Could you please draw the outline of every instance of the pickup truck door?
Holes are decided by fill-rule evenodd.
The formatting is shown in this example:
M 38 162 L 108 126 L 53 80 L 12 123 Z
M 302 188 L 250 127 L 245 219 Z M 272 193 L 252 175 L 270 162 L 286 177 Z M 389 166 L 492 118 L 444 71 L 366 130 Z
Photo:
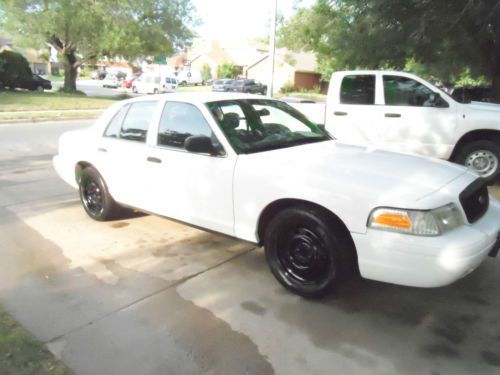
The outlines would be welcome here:
M 210 124 L 215 122 L 206 119 L 211 115 L 207 109 L 183 102 L 168 101 L 163 108 L 155 134 L 155 138 L 144 160 L 145 177 L 148 182 L 144 193 L 149 199 L 142 208 L 151 212 L 211 230 L 234 236 L 233 194 L 232 187 L 233 172 L 236 162 L 236 154 L 225 152 L 219 141 L 221 130 L 214 131 Z M 210 137 L 213 145 L 221 150 L 217 156 L 187 151 L 184 147 L 185 139 L 193 135 L 202 135 Z
M 376 86 L 377 74 L 366 73 L 354 74 L 348 73 L 345 75 L 336 77 L 330 84 L 328 99 L 326 110 L 326 125 L 327 129 L 331 134 L 342 142 L 360 145 L 372 145 L 378 143 L 380 135 L 380 127 L 377 120 L 380 118 L 381 109 L 378 103 L 379 98 L 376 92 Z
M 380 140 L 381 147 L 392 151 L 403 152 L 411 152 L 433 157 L 448 159 L 452 153 L 456 138 L 455 134 L 457 123 L 457 109 L 455 103 L 447 97 L 436 96 L 436 89 L 422 81 L 418 81 L 412 78 L 393 74 L 383 74 L 381 82 L 383 89 L 384 103 L 380 121 L 382 130 Z

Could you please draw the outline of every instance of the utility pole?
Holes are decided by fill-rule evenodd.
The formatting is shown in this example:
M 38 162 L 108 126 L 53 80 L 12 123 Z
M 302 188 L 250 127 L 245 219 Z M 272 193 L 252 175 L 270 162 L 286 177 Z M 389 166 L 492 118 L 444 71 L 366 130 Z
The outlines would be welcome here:
M 275 50 L 276 28 L 277 10 L 277 6 L 278 0 L 274 0 L 274 4 L 273 4 L 271 12 L 270 35 L 269 58 L 269 82 L 267 92 L 267 96 L 272 98 L 273 94 L 274 67 L 275 63 Z

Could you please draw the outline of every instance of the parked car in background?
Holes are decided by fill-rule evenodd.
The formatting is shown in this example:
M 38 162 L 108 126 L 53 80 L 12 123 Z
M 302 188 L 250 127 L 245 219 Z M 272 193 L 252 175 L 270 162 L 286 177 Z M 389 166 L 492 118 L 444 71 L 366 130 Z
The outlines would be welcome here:
M 218 80 L 213 81 L 212 86 L 212 91 L 223 92 L 228 92 L 234 79 L 220 79 Z
M 162 93 L 173 92 L 177 90 L 178 84 L 176 77 L 172 75 L 166 75 L 157 73 L 149 72 L 144 73 L 133 82 L 132 89 L 133 93 L 148 94 L 157 94 Z
M 33 74 L 31 80 L 25 81 L 19 86 L 19 88 L 26 89 L 32 91 L 37 91 L 42 92 L 45 90 L 50 90 L 52 89 L 52 85 L 50 80 L 45 79 L 40 76 L 36 74 Z
M 127 77 L 122 83 L 122 85 L 124 88 L 131 89 L 133 86 L 134 81 L 140 77 L 140 74 L 134 74 L 134 75 Z
M 267 86 L 263 84 L 256 80 L 250 79 L 237 79 L 232 82 L 229 91 L 245 93 L 261 94 L 264 95 L 267 93 Z
M 91 218 L 101 221 L 116 218 L 120 205 L 136 208 L 264 246 L 266 258 L 272 272 L 279 282 L 293 292 L 308 297 L 318 297 L 328 292 L 343 279 L 358 272 L 365 278 L 416 287 L 435 287 L 447 285 L 467 275 L 480 265 L 487 256 L 496 256 L 500 246 L 500 204 L 490 196 L 483 180 L 462 166 L 422 157 L 341 144 L 287 103 L 254 95 L 210 92 L 206 93 L 182 93 L 136 98 L 119 102 L 103 113 L 91 128 L 64 133 L 59 140 L 59 153 L 53 160 L 56 171 L 66 182 L 79 191 L 83 208 Z
M 98 80 L 103 80 L 106 76 L 107 75 L 106 71 L 102 70 L 96 70 L 91 72 L 90 77 L 91 79 L 95 80 L 100 79 Z
M 494 103 L 500 103 L 493 100 L 492 95 L 492 91 L 491 87 L 485 86 L 487 87 L 463 87 L 453 88 L 451 92 L 451 96 L 458 102 L 467 104 L 472 101 Z
M 107 88 L 119 88 L 121 85 L 121 80 L 117 79 L 119 78 L 113 75 L 107 75 L 102 81 L 102 87 Z

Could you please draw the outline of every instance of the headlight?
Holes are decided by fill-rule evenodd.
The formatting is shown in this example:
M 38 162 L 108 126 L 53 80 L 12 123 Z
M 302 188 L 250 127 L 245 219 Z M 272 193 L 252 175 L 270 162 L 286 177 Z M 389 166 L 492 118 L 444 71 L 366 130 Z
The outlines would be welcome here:
M 463 217 L 460 211 L 454 203 L 449 204 L 436 209 L 423 211 L 419 210 L 411 210 L 388 208 L 377 208 L 371 214 L 368 220 L 368 227 L 370 228 L 395 232 L 424 236 L 436 236 L 464 224 Z

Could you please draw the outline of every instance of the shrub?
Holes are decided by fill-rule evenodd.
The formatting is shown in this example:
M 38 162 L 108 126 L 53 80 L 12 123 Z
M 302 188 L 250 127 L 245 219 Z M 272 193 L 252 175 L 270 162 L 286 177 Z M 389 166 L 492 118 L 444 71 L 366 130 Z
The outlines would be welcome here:
M 6 51 L 0 52 L 0 81 L 2 81 L 4 86 L 12 88 L 19 87 L 25 82 L 31 80 L 32 74 L 31 70 L 27 61 L 21 54 L 11 51 Z
M 284 93 L 289 93 L 294 91 L 294 83 L 291 81 L 286 81 L 281 88 L 281 91 Z

